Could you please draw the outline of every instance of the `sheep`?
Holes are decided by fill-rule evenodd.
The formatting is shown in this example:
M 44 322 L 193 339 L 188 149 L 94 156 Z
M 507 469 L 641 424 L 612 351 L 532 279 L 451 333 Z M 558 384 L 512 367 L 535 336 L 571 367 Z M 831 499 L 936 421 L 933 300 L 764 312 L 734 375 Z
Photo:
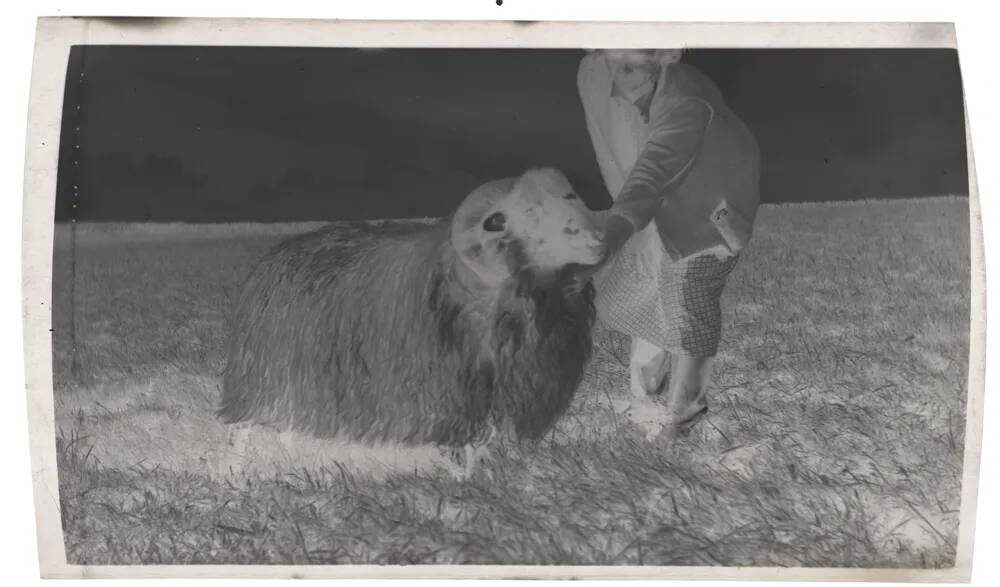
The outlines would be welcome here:
M 571 402 L 591 355 L 594 289 L 585 270 L 603 260 L 605 250 L 597 220 L 560 171 L 549 168 L 528 170 L 520 176 L 485 183 L 465 198 L 454 214 L 431 225 L 390 231 L 364 244 L 351 243 L 334 226 L 289 239 L 267 253 L 247 278 L 232 315 L 219 416 L 227 423 L 252 423 L 311 435 L 372 443 L 430 444 L 466 450 L 465 471 L 471 474 L 486 447 L 498 438 L 539 439 Z

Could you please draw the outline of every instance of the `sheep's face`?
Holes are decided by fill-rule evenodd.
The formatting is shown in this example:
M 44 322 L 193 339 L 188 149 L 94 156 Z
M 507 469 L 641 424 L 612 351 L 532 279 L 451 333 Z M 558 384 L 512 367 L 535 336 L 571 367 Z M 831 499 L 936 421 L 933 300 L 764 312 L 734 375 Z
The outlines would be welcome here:
M 579 198 L 564 175 L 555 169 L 535 169 L 516 179 L 486 185 L 494 187 L 485 198 L 478 189 L 470 198 L 480 194 L 479 201 L 464 204 L 455 220 L 461 224 L 453 229 L 453 239 L 460 256 L 486 281 L 501 281 L 527 267 L 541 274 L 555 272 L 569 265 L 594 265 L 604 257 L 605 249 L 595 215 Z

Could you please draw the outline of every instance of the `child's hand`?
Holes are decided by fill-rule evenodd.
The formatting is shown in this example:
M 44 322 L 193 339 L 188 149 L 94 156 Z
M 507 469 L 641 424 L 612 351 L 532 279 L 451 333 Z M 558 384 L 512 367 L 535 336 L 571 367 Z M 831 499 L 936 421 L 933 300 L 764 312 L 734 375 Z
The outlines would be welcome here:
M 635 232 L 633 225 L 629 220 L 622 216 L 612 214 L 605 225 L 604 234 L 605 253 L 601 263 L 602 264 L 615 255 Z
M 601 260 L 597 263 L 592 265 L 576 265 L 573 269 L 575 280 L 580 284 L 585 284 L 619 251 L 633 234 L 634 229 L 630 221 L 621 216 L 611 215 L 605 225 L 603 240 L 605 247 Z

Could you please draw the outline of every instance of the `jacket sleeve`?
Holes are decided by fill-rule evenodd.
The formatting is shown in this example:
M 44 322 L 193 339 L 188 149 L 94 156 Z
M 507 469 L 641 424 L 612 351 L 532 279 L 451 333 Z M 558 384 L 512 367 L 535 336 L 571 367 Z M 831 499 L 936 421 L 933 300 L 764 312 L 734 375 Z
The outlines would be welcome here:
M 685 97 L 678 101 L 655 100 L 651 107 L 648 139 L 636 163 L 632 169 L 610 211 L 629 220 L 635 232 L 643 229 L 653 218 L 662 205 L 664 197 L 671 197 L 673 190 L 683 179 L 695 160 L 703 137 L 714 115 L 714 111 L 709 103 L 699 98 Z
M 624 174 L 610 149 L 608 138 L 598 119 L 603 113 L 598 111 L 601 105 L 606 103 L 610 93 L 610 81 L 608 73 L 600 70 L 599 65 L 593 56 L 588 56 L 581 61 L 577 77 L 577 87 L 584 113 L 586 125 L 600 171 L 610 196 L 614 198 L 623 186 L 625 179 Z

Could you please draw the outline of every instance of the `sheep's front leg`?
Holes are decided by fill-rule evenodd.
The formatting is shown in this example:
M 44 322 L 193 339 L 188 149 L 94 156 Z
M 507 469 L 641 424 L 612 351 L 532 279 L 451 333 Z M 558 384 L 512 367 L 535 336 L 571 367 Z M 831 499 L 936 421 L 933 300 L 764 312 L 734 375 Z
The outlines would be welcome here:
M 504 436 L 499 426 L 491 423 L 485 429 L 481 435 L 469 442 L 459 447 L 455 447 L 453 454 L 453 460 L 457 462 L 451 473 L 457 480 L 466 481 L 472 478 L 482 468 L 482 464 L 494 453 L 497 446 L 502 441 Z M 487 475 L 491 474 L 487 470 Z
M 487 460 L 492 451 L 490 444 L 477 444 L 469 443 L 464 446 L 464 457 L 463 480 L 471 479 L 474 474 L 481 468 L 483 461 Z

